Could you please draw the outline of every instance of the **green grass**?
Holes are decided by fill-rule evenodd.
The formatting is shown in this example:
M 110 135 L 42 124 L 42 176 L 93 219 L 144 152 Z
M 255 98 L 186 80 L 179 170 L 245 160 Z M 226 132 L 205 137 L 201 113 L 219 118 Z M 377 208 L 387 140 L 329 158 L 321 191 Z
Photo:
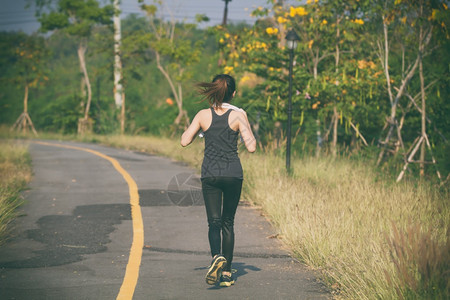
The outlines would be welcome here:
M 11 221 L 17 216 L 17 212 L 16 208 L 22 204 L 23 200 L 19 193 L 25 188 L 31 177 L 31 172 L 30 159 L 26 145 L 11 141 L 0 139 L 0 245 L 4 243 L 8 237 Z
M 449 299 L 450 244 L 449 237 L 450 214 L 448 186 L 438 187 L 427 182 L 405 181 L 397 184 L 392 181 L 392 177 L 382 178 L 373 168 L 373 162 L 362 160 L 358 161 L 341 158 L 334 160 L 330 158 L 296 158 L 292 159 L 293 174 L 289 177 L 284 170 L 284 158 L 270 153 L 249 154 L 242 151 L 241 155 L 245 176 L 243 198 L 260 207 L 279 233 L 279 237 L 301 261 L 320 272 L 323 279 L 332 290 L 336 298 L 351 299 Z M 178 137 L 174 139 L 150 137 L 108 136 L 86 136 L 82 140 L 123 148 L 164 155 L 189 164 L 199 170 L 202 158 L 203 143 L 198 140 L 184 150 L 179 144 Z

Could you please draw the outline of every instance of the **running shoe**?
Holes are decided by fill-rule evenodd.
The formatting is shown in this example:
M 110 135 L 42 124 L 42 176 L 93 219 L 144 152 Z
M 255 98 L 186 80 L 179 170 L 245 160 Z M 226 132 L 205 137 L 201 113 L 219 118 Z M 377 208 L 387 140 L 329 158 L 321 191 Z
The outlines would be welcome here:
M 226 260 L 224 256 L 220 255 L 216 255 L 213 259 L 205 278 L 207 284 L 212 285 L 214 285 L 218 280 L 220 276 L 221 272 L 223 268 L 226 263 Z
M 229 275 L 223 275 L 222 273 L 220 280 L 220 286 L 223 287 L 229 287 L 235 283 L 234 279 Z

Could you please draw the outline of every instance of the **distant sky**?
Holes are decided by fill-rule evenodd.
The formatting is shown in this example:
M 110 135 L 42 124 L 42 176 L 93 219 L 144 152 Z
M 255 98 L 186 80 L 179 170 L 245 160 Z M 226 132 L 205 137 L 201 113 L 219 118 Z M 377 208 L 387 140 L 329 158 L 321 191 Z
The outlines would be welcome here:
M 164 12 L 164 16 L 170 17 L 169 9 L 177 20 L 184 20 L 187 22 L 192 22 L 197 14 L 206 14 L 211 20 L 205 25 L 216 25 L 222 22 L 225 1 L 221 0 L 164 0 L 168 9 Z M 39 24 L 34 16 L 35 8 L 33 5 L 26 9 L 27 0 L 0 0 L 0 31 L 22 31 L 26 33 L 31 33 L 37 31 Z M 232 0 L 228 6 L 228 22 L 235 22 L 244 21 L 248 23 L 252 23 L 256 20 L 250 16 L 251 11 L 256 7 L 260 6 L 267 7 L 267 0 Z M 139 7 L 138 0 L 121 0 L 122 17 L 132 13 L 140 14 L 141 12 Z M 298 1 L 292 0 L 285 0 L 286 3 L 298 3 Z M 145 0 L 145 4 L 151 4 L 152 0 Z M 30 3 L 35 3 L 31 0 Z

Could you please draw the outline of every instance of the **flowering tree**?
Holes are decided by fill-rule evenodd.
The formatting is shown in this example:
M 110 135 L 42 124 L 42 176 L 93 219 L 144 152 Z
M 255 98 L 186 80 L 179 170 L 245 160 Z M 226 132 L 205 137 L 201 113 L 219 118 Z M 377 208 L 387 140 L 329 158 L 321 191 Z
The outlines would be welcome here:
M 345 130 L 352 129 L 356 137 L 360 137 L 363 143 L 367 143 L 358 128 L 358 120 L 353 116 L 365 108 L 364 99 L 378 83 L 375 79 L 381 74 L 376 64 L 370 59 L 357 59 L 354 47 L 362 47 L 356 38 L 365 22 L 361 18 L 361 8 L 367 1 L 354 1 L 333 2 L 324 1 L 319 5 L 318 1 L 308 1 L 306 5 L 283 7 L 274 1 L 271 9 L 259 7 L 252 14 L 260 18 L 252 29 L 240 30 L 239 34 L 233 34 L 222 28 L 217 28 L 218 42 L 225 51 L 227 59 L 224 63 L 224 71 L 242 75 L 241 84 L 249 80 L 252 74 L 256 75 L 260 80 L 254 91 L 254 98 L 264 96 L 265 100 L 255 100 L 253 106 L 268 113 L 266 117 L 274 123 L 285 120 L 285 104 L 287 97 L 287 83 L 288 69 L 284 38 L 288 28 L 295 28 L 301 39 L 299 46 L 296 50 L 294 82 L 296 92 L 293 98 L 294 106 L 298 112 L 295 118 L 300 126 L 314 115 L 320 130 L 329 120 L 330 128 L 318 136 L 318 144 L 327 140 L 332 128 L 333 141 L 332 148 L 334 154 L 336 149 L 339 122 L 345 122 Z M 322 126 L 318 120 L 324 120 Z M 310 128 L 317 126 L 310 124 Z

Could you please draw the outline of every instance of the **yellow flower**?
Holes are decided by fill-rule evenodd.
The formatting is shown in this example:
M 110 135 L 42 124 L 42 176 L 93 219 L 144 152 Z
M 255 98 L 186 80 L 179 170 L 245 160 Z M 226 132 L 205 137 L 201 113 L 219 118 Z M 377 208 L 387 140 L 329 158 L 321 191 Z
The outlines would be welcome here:
M 233 66 L 225 66 L 224 71 L 225 74 L 231 73 L 233 70 L 234 69 Z
M 354 22 L 352 23 L 363 25 L 364 23 L 365 22 L 361 19 L 356 19 L 351 21 Z
M 283 16 L 279 16 L 277 19 L 278 23 L 283 24 L 281 23 L 286 23 L 287 21 L 287 19 L 282 17 Z
M 306 10 L 302 7 L 298 7 L 294 10 L 296 10 L 296 14 L 300 16 L 304 16 L 308 14 L 308 12 L 306 12 Z
M 296 13 L 296 9 L 295 8 L 291 6 L 290 9 L 290 13 L 289 13 L 291 17 L 295 17 Z
M 309 19 L 310 23 L 313 23 L 313 18 L 312 17 Z
M 404 25 L 406 23 L 407 17 L 406 16 L 402 18 L 401 17 L 401 21 Z
M 312 105 L 312 108 L 313 110 L 317 109 L 320 103 L 320 101 L 317 102 Z
M 358 60 L 358 67 L 359 69 L 363 69 L 367 66 L 366 61 L 362 60 Z
M 435 16 L 437 11 L 437 9 L 433 9 L 432 12 L 430 19 L 431 20 L 435 20 Z
M 272 34 L 277 34 L 278 32 L 278 28 L 275 28 L 270 27 L 266 28 L 266 30 L 267 34 L 271 35 Z
M 229 38 L 230 36 L 230 34 L 229 33 L 225 33 L 225 38 Z
M 248 76 L 243 76 L 240 81 L 242 83 L 246 81 L 250 80 L 250 77 Z
M 444 2 L 443 5 L 446 11 L 448 8 L 448 7 Z
M 308 1 L 305 3 L 310 4 L 312 3 L 312 0 L 306 0 Z
M 308 48 L 311 49 L 314 42 L 314 40 L 310 40 L 308 43 Z
M 221 37 L 219 41 L 222 45 L 224 43 L 224 39 L 222 38 Z
M 322 22 L 322 25 L 326 25 L 328 23 L 327 20 L 324 19 Z

